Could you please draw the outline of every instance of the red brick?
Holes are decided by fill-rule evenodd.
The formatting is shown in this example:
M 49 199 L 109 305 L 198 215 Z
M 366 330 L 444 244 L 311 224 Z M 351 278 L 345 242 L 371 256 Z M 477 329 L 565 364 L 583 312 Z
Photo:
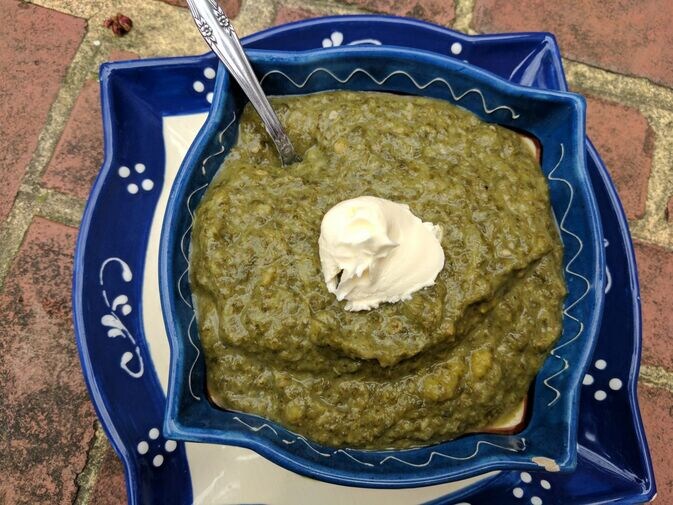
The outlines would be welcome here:
M 103 155 L 103 138 L 101 116 L 100 93 L 99 83 L 93 79 L 85 83 L 75 103 L 54 153 L 41 179 L 45 186 L 82 198 L 86 198 L 102 163 Z M 117 61 L 140 58 L 135 52 L 115 50 L 107 57 L 111 61 Z
M 233 18 L 237 16 L 240 10 L 241 0 L 218 0 L 218 2 L 228 17 Z M 187 0 L 161 0 L 167 3 L 175 6 L 184 7 L 188 7 Z
M 111 61 L 119 61 L 136 59 L 140 58 L 138 54 L 134 52 L 122 50 L 114 50 L 109 54 L 108 59 Z
M 673 3 L 669 0 L 618 0 L 607 2 L 603 0 L 554 1 L 536 0 L 477 0 L 473 25 L 480 31 L 487 32 L 531 31 L 551 31 L 558 37 L 563 56 L 622 73 L 646 77 L 654 81 L 669 85 L 673 84 L 673 31 L 670 26 L 673 15 Z
M 127 501 L 124 472 L 121 462 L 112 448 L 108 447 L 101 469 L 91 494 L 90 503 L 97 505 L 125 505 Z
M 94 433 L 94 414 L 83 379 L 73 334 L 70 299 L 72 268 L 72 255 L 76 234 L 75 229 L 37 217 L 31 224 L 17 256 L 8 274 L 4 289 L 0 296 L 0 415 L 1 422 L 0 439 L 3 448 L 0 452 L 0 502 L 10 504 L 40 504 L 73 503 L 76 493 L 76 476 L 85 466 L 87 455 Z
M 283 5 L 280 5 L 277 10 L 274 21 L 274 24 L 282 24 L 318 16 L 317 13 L 308 9 L 288 7 Z
M 15 0 L 0 0 L 0 66 L 3 70 L 0 85 L 0 158 L 0 221 L 4 220 L 10 210 L 27 166 L 37 145 L 37 140 L 46 120 L 49 109 L 54 100 L 67 69 L 83 37 L 86 25 L 84 20 Z
M 665 390 L 639 385 L 639 401 L 647 438 L 653 462 L 655 476 L 657 487 L 657 497 L 655 502 L 662 505 L 673 503 L 673 467 L 671 463 L 673 459 L 673 446 L 671 442 L 671 435 L 673 431 L 673 394 Z
M 671 299 L 673 295 L 673 252 L 660 247 L 636 241 L 635 245 L 640 284 L 643 318 L 643 363 L 661 366 L 673 371 L 673 312 L 671 308 Z
M 50 188 L 65 192 L 84 199 L 88 194 L 101 165 L 103 157 L 103 138 L 101 118 L 99 83 L 93 79 L 85 83 L 82 90 L 75 103 L 70 116 L 52 157 L 42 177 L 42 182 Z
M 588 133 L 607 165 L 629 219 L 641 218 L 644 214 L 647 195 L 647 186 L 651 168 L 654 145 L 654 133 L 647 120 L 637 109 L 591 96 L 587 99 L 588 106 L 587 115 L 587 127 Z
M 455 16 L 454 4 L 453 0 L 341 0 L 345 3 L 358 6 L 365 9 L 381 13 L 419 18 L 440 24 L 447 25 L 451 23 Z

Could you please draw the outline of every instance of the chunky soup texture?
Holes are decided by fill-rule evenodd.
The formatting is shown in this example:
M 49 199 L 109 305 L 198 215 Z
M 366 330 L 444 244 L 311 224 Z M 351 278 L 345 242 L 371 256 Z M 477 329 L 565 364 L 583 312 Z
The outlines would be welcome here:
M 445 440 L 483 428 L 521 403 L 549 350 L 560 334 L 565 286 L 562 271 L 562 247 L 550 207 L 548 186 L 533 152 L 516 132 L 484 122 L 469 112 L 441 100 L 381 93 L 336 91 L 304 96 L 272 98 L 272 102 L 303 161 L 283 168 L 258 116 L 248 105 L 241 118 L 239 138 L 196 210 L 191 242 L 190 283 L 197 308 L 198 329 L 205 356 L 208 392 L 217 406 L 267 417 L 310 439 L 327 445 L 375 449 L 412 447 Z M 413 294 L 411 299 L 361 312 L 348 312 L 327 289 L 322 276 L 317 244 L 322 216 L 337 202 L 366 194 L 408 204 L 416 216 L 441 226 L 445 264 L 434 285 Z

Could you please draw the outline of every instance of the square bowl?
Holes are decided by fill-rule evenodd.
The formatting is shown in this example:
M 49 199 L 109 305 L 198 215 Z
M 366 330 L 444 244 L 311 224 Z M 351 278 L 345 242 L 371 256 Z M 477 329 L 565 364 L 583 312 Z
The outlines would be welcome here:
M 238 119 L 245 102 L 223 68 L 219 68 L 211 113 L 184 160 L 170 193 L 160 244 L 160 290 L 163 314 L 171 349 L 170 374 L 164 430 L 165 435 L 177 439 L 248 447 L 292 471 L 334 483 L 366 487 L 397 488 L 443 483 L 498 469 L 569 471 L 576 465 L 576 429 L 578 409 L 578 388 L 596 339 L 603 306 L 604 259 L 602 230 L 584 159 L 584 101 L 580 96 L 517 86 L 460 61 L 432 53 L 393 47 L 345 47 L 304 52 L 247 51 L 266 92 L 271 95 L 303 94 L 329 90 L 384 91 L 445 99 L 472 112 L 482 119 L 536 136 L 542 147 L 541 169 L 549 182 L 551 202 L 564 246 L 563 270 L 569 292 L 564 305 L 562 334 L 535 379 L 528 422 L 523 430 L 512 435 L 471 434 L 443 443 L 413 449 L 377 451 L 327 447 L 313 442 L 259 416 L 219 409 L 207 400 L 205 368 L 188 281 L 188 250 L 194 209 L 236 139 Z

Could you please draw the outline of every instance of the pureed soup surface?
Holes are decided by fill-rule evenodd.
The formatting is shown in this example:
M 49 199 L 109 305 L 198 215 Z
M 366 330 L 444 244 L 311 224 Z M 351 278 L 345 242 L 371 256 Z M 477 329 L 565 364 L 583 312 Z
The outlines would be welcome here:
M 262 415 L 322 444 L 360 448 L 405 448 L 449 439 L 485 427 L 520 404 L 552 344 L 560 336 L 565 285 L 562 273 L 562 248 L 551 212 L 547 185 L 533 152 L 516 132 L 484 122 L 471 113 L 441 100 L 381 93 L 336 91 L 296 97 L 281 97 L 271 100 L 303 161 L 283 168 L 257 114 L 248 106 L 241 119 L 239 139 L 197 208 L 192 236 L 190 281 L 197 308 L 199 334 L 205 354 L 208 392 L 219 407 Z M 322 276 L 317 245 L 323 214 L 339 201 L 368 194 L 408 205 L 417 217 L 442 226 L 445 264 L 434 285 L 413 294 L 411 299 L 361 312 L 348 312 L 327 289 Z

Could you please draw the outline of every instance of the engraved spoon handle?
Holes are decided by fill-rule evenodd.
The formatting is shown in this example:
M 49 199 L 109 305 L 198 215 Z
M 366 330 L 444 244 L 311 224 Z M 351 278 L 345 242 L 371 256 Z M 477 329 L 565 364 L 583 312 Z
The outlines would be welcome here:
M 289 165 L 298 160 L 297 156 L 289 138 L 263 91 L 259 82 L 244 52 L 239 40 L 229 19 L 215 0 L 187 0 L 192 15 L 200 33 L 213 51 L 225 65 L 231 74 L 236 80 L 260 116 L 267 131 L 271 137 L 278 151 L 283 165 Z

